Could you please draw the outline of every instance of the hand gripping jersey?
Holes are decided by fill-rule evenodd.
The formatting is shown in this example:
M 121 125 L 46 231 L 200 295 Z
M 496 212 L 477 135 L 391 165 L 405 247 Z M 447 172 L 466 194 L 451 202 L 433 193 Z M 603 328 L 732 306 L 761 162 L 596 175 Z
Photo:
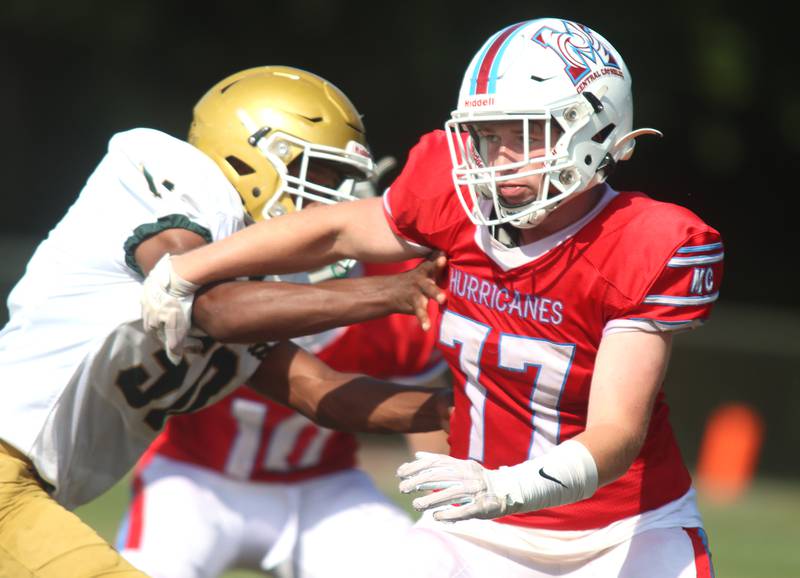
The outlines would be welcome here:
M 590 214 L 561 232 L 526 246 L 510 249 L 491 238 L 488 228 L 471 225 L 454 191 L 450 175 L 451 161 L 443 132 L 437 131 L 424 137 L 410 154 L 406 167 L 385 196 L 386 215 L 395 233 L 412 243 L 445 251 L 449 258 L 447 303 L 440 322 L 440 346 L 455 376 L 455 405 L 450 434 L 451 452 L 454 457 L 475 459 L 490 468 L 516 464 L 539 455 L 585 430 L 590 383 L 595 359 L 604 332 L 628 330 L 663 331 L 694 327 L 708 316 L 721 282 L 723 252 L 719 234 L 686 209 L 653 200 L 640 193 L 618 193 L 605 186 L 604 196 Z M 691 485 L 667 418 L 668 410 L 662 391 L 658 396 L 643 449 L 627 473 L 583 502 L 502 518 L 504 523 L 563 530 L 588 530 L 659 507 L 685 494 Z
M 244 227 L 244 216 L 239 196 L 212 161 L 189 144 L 154 130 L 136 129 L 113 136 L 105 156 L 66 215 L 38 247 L 23 276 L 9 296 L 10 320 L 0 335 L 0 437 L 30 457 L 40 476 L 54 487 L 53 496 L 66 507 L 74 507 L 97 497 L 127 472 L 160 431 L 168 415 L 195 410 L 218 399 L 250 376 L 257 366 L 262 349 L 222 345 L 205 338 L 202 351 L 188 354 L 178 367 L 168 361 L 160 342 L 143 332 L 140 316 L 141 275 L 133 255 L 140 242 L 166 228 L 179 227 L 193 231 L 210 241 L 223 238 Z
M 308 479 L 355 466 L 356 439 L 352 434 L 332 430 L 318 426 L 297 412 L 263 397 L 248 388 L 239 388 L 219 403 L 194 414 L 174 417 L 141 461 L 145 465 L 151 456 L 157 454 L 212 469 L 235 479 L 276 482 L 289 482 Z M 311 351 L 337 371 L 361 373 L 408 383 L 420 383 L 430 380 L 446 368 L 437 347 L 435 331 L 423 332 L 414 316 L 395 314 L 294 341 Z M 398 264 L 364 265 L 364 273 L 368 275 L 396 273 L 411 268 L 412 262 Z M 428 310 L 435 314 L 433 302 Z

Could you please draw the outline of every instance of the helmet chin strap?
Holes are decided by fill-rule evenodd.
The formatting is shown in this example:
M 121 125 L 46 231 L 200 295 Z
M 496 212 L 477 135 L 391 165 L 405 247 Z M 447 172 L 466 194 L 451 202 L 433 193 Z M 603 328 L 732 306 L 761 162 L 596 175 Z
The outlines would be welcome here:
M 519 219 L 515 219 L 508 222 L 516 228 L 523 229 L 528 229 L 533 228 L 541 224 L 549 214 L 555 207 L 555 206 L 550 209 L 540 209 L 531 213 L 527 214 Z
M 553 205 L 541 208 L 532 212 L 511 220 L 508 222 L 514 227 L 520 229 L 528 229 L 533 228 L 541 224 L 549 214 L 559 206 L 562 202 L 558 202 Z M 546 174 L 540 186 L 545 192 L 540 191 L 535 201 L 539 202 L 547 196 L 547 192 L 550 188 L 550 175 Z
M 289 274 L 275 275 L 266 276 L 270 280 L 294 283 L 299 284 L 315 284 L 334 279 L 347 278 L 359 263 L 352 259 L 344 259 L 312 271 Z
M 329 280 L 348 277 L 357 264 L 357 261 L 353 259 L 343 259 L 334 263 L 313 271 L 306 273 L 309 283 L 314 284 Z

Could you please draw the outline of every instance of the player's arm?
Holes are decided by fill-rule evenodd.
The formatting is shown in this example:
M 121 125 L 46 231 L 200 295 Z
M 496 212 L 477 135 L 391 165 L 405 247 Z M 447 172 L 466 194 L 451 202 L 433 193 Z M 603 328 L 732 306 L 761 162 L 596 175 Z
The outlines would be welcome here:
M 172 264 L 175 273 L 186 280 L 200 285 L 223 279 L 245 276 L 289 273 L 313 270 L 344 258 L 353 258 L 366 262 L 397 261 L 421 256 L 419 251 L 395 235 L 385 217 L 381 197 L 350 202 L 316 206 L 280 217 L 259 222 L 224 239 L 174 258 Z
M 345 431 L 382 433 L 435 431 L 442 428 L 449 415 L 449 395 L 438 390 L 392 383 L 360 375 L 336 372 L 313 355 L 285 341 L 272 349 L 249 381 L 249 385 L 261 393 L 296 410 L 322 426 Z
M 192 308 L 192 322 L 216 340 L 226 342 L 249 343 L 289 338 L 313 333 L 394 313 L 417 314 L 423 325 L 427 325 L 427 298 L 439 296 L 440 292 L 435 282 L 444 265 L 444 258 L 423 263 L 414 270 L 391 276 L 377 276 L 329 281 L 315 285 L 301 285 L 278 282 L 252 281 L 226 281 L 203 288 L 196 294 Z M 142 271 L 148 274 L 165 253 L 177 254 L 206 244 L 202 237 L 188 230 L 175 228 L 166 230 L 142 242 L 136 250 L 135 257 Z
M 405 438 L 409 453 L 414 456 L 419 451 L 426 452 L 444 454 L 448 454 L 450 450 L 449 441 L 449 421 L 447 427 L 438 431 L 410 433 L 406 434 Z M 443 395 L 452 395 L 452 383 L 450 371 L 446 371 L 422 385 L 423 387 L 441 391 Z
M 461 460 L 437 454 L 419 453 L 416 461 L 402 465 L 398 471 L 403 492 L 437 489 L 441 491 L 413 500 L 416 509 L 445 508 L 434 513 L 435 519 L 453 521 L 471 518 L 491 518 L 568 504 L 588 498 L 602 485 L 612 482 L 627 471 L 643 445 L 654 401 L 662 383 L 670 355 L 671 333 L 628 331 L 608 334 L 601 340 L 592 381 L 586 429 L 580 434 L 560 444 L 545 454 L 514 466 L 489 471 L 473 460 Z
M 664 379 L 671 351 L 672 333 L 666 332 L 629 331 L 608 334 L 602 340 L 599 348 L 591 385 L 586 430 L 573 439 L 583 444 L 591 453 L 597 468 L 598 485 L 602 486 L 617 479 L 627 471 L 640 451 L 645 440 L 654 403 Z
M 378 276 L 333 280 L 313 285 L 258 281 L 230 281 L 208 286 L 197 293 L 192 312 L 193 323 L 219 341 L 231 343 L 249 343 L 290 338 L 318 333 L 334 327 L 356 323 L 394 313 L 412 314 L 417 316 L 424 330 L 430 327 L 427 309 L 427 298 L 439 299 L 441 292 L 435 282 L 443 270 L 445 259 L 441 257 L 420 264 L 414 270 L 395 275 Z

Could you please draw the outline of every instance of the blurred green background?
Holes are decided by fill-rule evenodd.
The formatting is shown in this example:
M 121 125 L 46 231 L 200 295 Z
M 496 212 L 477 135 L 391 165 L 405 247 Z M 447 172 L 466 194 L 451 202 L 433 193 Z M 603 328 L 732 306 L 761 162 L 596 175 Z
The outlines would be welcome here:
M 441 127 L 454 104 L 461 76 L 470 58 L 488 36 L 507 24 L 537 16 L 563 16 L 585 23 L 607 37 L 624 56 L 634 79 L 635 124 L 662 129 L 665 138 L 640 141 L 633 162 L 623 164 L 610 183 L 620 189 L 641 189 L 656 198 L 685 205 L 721 231 L 725 242 L 726 269 L 720 302 L 708 326 L 678 338 L 666 388 L 676 435 L 689 465 L 694 468 L 708 415 L 723 402 L 742 401 L 755 409 L 767 424 L 754 484 L 741 499 L 725 507 L 701 495 L 718 577 L 800 577 L 800 435 L 796 426 L 800 410 L 800 308 L 797 303 L 793 169 L 800 158 L 800 108 L 794 59 L 795 30 L 784 3 L 766 1 L 755 5 L 680 0 L 656 5 L 630 0 L 611 3 L 576 1 L 437 2 L 410 0 L 398 5 L 352 0 L 298 0 L 280 3 L 257 0 L 233 0 L 202 7 L 199 2 L 142 0 L 4 0 L 0 5 L 0 68 L 4 73 L 0 98 L 5 138 L 0 139 L 0 199 L 0 298 L 4 296 L 21 274 L 34 247 L 65 211 L 100 158 L 112 133 L 142 125 L 183 137 L 195 102 L 214 82 L 239 69 L 264 64 L 284 64 L 306 68 L 332 80 L 349 95 L 363 114 L 375 156 L 394 155 L 400 162 L 422 133 Z M 406 454 L 400 440 L 366 437 L 362 461 L 383 487 L 407 508 L 408 501 L 395 493 L 391 473 Z M 105 536 L 112 535 L 128 491 L 121 485 L 79 512 Z M 0 324 L 7 314 L 0 306 Z

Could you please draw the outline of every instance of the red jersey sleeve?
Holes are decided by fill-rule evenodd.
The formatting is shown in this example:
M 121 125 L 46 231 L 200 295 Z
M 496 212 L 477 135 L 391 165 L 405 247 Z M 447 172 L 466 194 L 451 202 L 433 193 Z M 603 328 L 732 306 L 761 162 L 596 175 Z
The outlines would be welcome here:
M 665 330 L 691 327 L 709 317 L 713 304 L 718 299 L 723 273 L 724 249 L 720 234 L 689 211 L 678 206 L 650 201 L 635 219 L 636 225 L 627 229 L 633 233 L 622 240 L 621 245 L 625 247 L 624 258 L 617 262 L 617 280 L 625 280 L 617 285 L 626 295 L 611 314 L 610 321 L 629 320 L 642 320 L 654 323 L 657 328 Z
M 412 244 L 431 249 L 441 249 L 446 251 L 458 228 L 469 222 L 458 200 L 451 177 L 452 163 L 444 131 L 436 130 L 423 136 L 410 152 L 403 170 L 384 195 L 384 212 L 390 226 L 396 235 Z
M 709 317 L 713 304 L 719 296 L 719 287 L 722 279 L 724 254 L 722 241 L 716 231 L 711 230 L 692 235 L 671 253 L 668 260 L 639 303 L 624 313 L 626 317 L 651 319 L 664 323 L 676 323 L 680 325 L 688 321 L 703 320 Z

